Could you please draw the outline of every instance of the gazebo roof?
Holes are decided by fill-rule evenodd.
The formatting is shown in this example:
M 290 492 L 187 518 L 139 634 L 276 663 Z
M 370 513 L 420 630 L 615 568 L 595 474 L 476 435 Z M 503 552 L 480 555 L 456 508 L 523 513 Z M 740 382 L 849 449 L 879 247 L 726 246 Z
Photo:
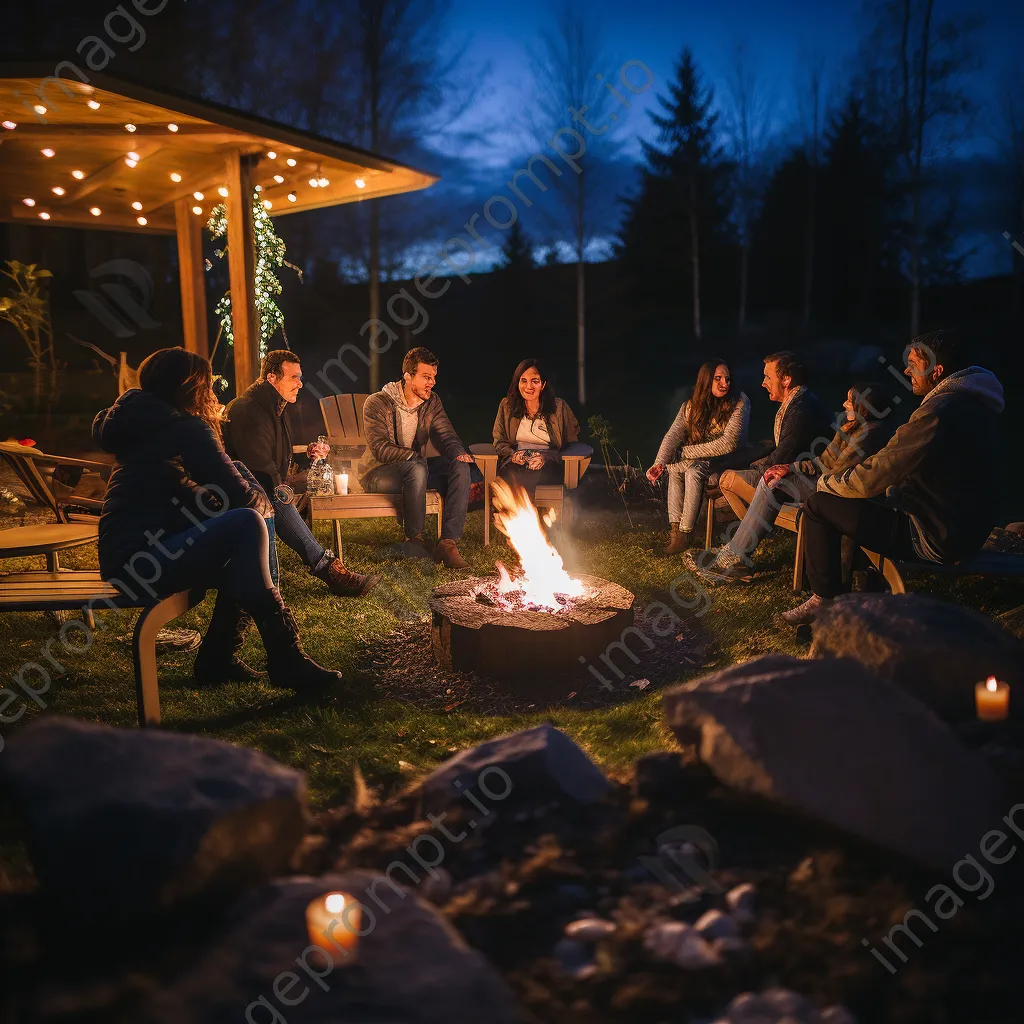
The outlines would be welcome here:
M 167 234 L 175 233 L 175 201 L 187 197 L 203 222 L 227 190 L 230 155 L 253 158 L 250 180 L 260 186 L 270 217 L 425 188 L 438 177 L 357 148 L 219 105 L 92 72 L 87 84 L 72 78 L 53 79 L 53 70 L 41 65 L 0 65 L 0 220 Z M 311 179 L 327 180 L 326 186 L 311 186 Z

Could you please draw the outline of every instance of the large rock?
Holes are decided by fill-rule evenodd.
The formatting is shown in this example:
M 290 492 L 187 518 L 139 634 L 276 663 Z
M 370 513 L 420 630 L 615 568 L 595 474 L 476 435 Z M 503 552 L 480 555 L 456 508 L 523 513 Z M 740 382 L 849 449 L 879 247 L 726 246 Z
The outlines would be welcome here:
M 945 872 L 977 844 L 1009 806 L 1002 797 L 999 781 L 983 757 L 965 748 L 951 730 L 920 702 L 850 659 L 804 660 L 783 656 L 767 656 L 682 685 L 667 692 L 663 700 L 667 721 L 683 743 L 696 743 L 700 757 L 720 781 L 735 788 L 768 797 L 816 819 Z
M 599 801 L 609 791 L 611 784 L 601 771 L 569 737 L 548 723 L 529 729 L 495 738 L 456 755 L 414 786 L 413 790 L 422 800 L 425 810 L 447 807 L 457 801 L 468 808 L 466 793 L 471 792 L 489 810 L 512 794 L 516 805 L 524 800 L 569 800 L 583 805 Z
M 812 657 L 849 657 L 857 660 L 883 678 L 901 685 L 944 717 L 955 721 L 975 717 L 974 684 L 990 675 L 1024 686 L 1024 644 L 1005 629 L 973 610 L 925 595 L 845 594 L 834 601 L 813 626 Z
M 197 896 L 227 895 L 282 873 L 307 828 L 305 776 L 256 751 L 197 736 L 151 730 L 115 729 L 67 718 L 45 717 L 16 732 L 0 762 L 0 775 L 27 821 L 30 855 L 43 892 L 70 913 L 99 914 L 100 918 L 141 916 L 172 907 Z
M 219 1024 L 234 1021 L 258 1024 L 335 1024 L 346 1020 L 363 1024 L 449 1024 L 453 1021 L 486 1021 L 490 1024 L 520 1024 L 524 1019 L 510 990 L 487 960 L 469 947 L 443 918 L 411 892 L 401 898 L 378 872 L 355 871 L 339 875 L 281 880 L 253 893 L 243 901 L 214 944 L 197 952 L 192 965 L 131 1017 L 140 1024 Z M 363 905 L 362 929 L 368 933 L 358 939 L 357 964 L 351 967 L 338 952 L 334 971 L 319 950 L 311 949 L 305 922 L 305 907 L 316 897 L 333 889 L 352 893 Z

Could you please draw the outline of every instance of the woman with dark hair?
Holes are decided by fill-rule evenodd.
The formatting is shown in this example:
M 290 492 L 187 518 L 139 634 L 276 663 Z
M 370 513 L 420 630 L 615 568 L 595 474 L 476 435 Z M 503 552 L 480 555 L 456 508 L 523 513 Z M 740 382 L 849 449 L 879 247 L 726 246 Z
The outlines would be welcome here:
M 578 443 L 579 431 L 578 421 L 566 402 L 556 396 L 548 375 L 537 358 L 526 358 L 516 367 L 506 396 L 501 400 L 492 431 L 494 447 L 500 457 L 498 475 L 524 487 L 531 496 L 539 483 L 560 483 L 563 479 L 561 462 L 562 454 L 592 455 L 592 448 Z
M 194 674 L 199 683 L 250 679 L 256 676 L 238 657 L 248 623 L 254 619 L 266 649 L 268 674 L 275 685 L 301 690 L 337 683 L 341 674 L 323 668 L 303 653 L 293 614 L 284 604 L 271 574 L 269 520 L 273 509 L 265 493 L 234 466 L 226 454 L 220 437 L 219 406 L 213 392 L 210 360 L 181 348 L 166 348 L 151 354 L 139 367 L 139 388 L 128 390 L 93 420 L 93 438 L 118 460 L 105 495 L 99 530 L 100 571 L 103 579 L 120 581 L 127 571 L 137 581 L 136 563 L 147 564 L 145 590 L 156 599 L 187 589 L 217 589 L 217 598 L 210 624 L 196 658 Z
M 797 462 L 769 467 L 758 484 L 743 519 L 729 543 L 711 554 L 705 554 L 692 564 L 702 575 L 719 582 L 745 582 L 752 578 L 750 556 L 764 537 L 771 533 L 777 515 L 783 502 L 804 502 L 816 489 L 818 476 L 838 474 L 855 466 L 884 448 L 896 430 L 892 413 L 893 391 L 885 383 L 857 381 L 848 391 L 841 416 L 837 421 L 835 434 L 818 457 L 810 450 Z M 812 448 L 826 442 L 823 436 Z
M 750 403 L 744 392 L 734 392 L 729 367 L 722 360 L 712 359 L 701 365 L 691 397 L 681 405 L 675 420 L 661 443 L 655 462 L 645 475 L 654 484 L 667 469 L 669 473 L 667 500 L 670 534 L 664 553 L 669 556 L 687 550 L 699 515 L 706 482 L 714 467 L 714 459 L 730 455 L 747 443 Z

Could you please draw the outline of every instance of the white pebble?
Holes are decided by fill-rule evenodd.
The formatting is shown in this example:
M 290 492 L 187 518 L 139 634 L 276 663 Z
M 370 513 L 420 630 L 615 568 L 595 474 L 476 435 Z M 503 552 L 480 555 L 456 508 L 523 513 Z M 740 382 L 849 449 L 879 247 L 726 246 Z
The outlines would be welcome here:
M 755 920 L 756 888 L 752 883 L 744 883 L 735 887 L 726 894 L 726 902 L 736 921 L 740 923 L 747 923 Z
M 732 918 L 719 910 L 712 909 L 704 913 L 697 921 L 694 926 L 697 932 L 708 941 L 721 938 L 733 938 L 738 936 L 738 930 Z
M 836 1003 L 823 1009 L 819 1012 L 818 1021 L 822 1024 L 857 1024 L 856 1019 L 852 1013 L 845 1007 Z
M 564 931 L 566 937 L 577 941 L 594 943 L 616 932 L 616 925 L 612 922 L 598 918 L 585 917 L 567 924 Z

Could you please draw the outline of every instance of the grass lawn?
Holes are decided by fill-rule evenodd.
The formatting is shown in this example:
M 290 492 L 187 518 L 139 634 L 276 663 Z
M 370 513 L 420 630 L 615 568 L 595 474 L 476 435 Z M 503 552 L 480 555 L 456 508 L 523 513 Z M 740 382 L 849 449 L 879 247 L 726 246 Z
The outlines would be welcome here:
M 344 690 L 336 697 L 318 701 L 275 688 L 266 681 L 198 690 L 191 682 L 192 654 L 160 656 L 163 726 L 188 731 L 254 747 L 308 773 L 312 803 L 321 806 L 345 799 L 351 786 L 356 763 L 370 784 L 389 794 L 461 749 L 502 733 L 549 721 L 573 737 L 610 776 L 623 776 L 641 754 L 677 747 L 662 721 L 658 685 L 640 690 L 623 685 L 598 706 L 580 707 L 578 697 L 522 714 L 495 714 L 484 711 L 426 709 L 386 697 L 370 665 L 381 643 L 404 624 L 428 620 L 427 600 L 434 585 L 459 574 L 395 557 L 399 530 L 394 520 L 366 520 L 345 523 L 345 561 L 358 569 L 379 571 L 385 579 L 369 597 L 358 601 L 333 598 L 308 574 L 292 552 L 280 545 L 284 598 L 296 613 L 307 652 L 345 674 Z M 687 628 L 700 635 L 716 668 L 771 652 L 800 654 L 805 650 L 792 631 L 779 631 L 771 624 L 774 613 L 795 603 L 790 587 L 794 537 L 786 533 L 769 539 L 758 552 L 759 579 L 752 585 L 714 588 L 703 614 L 686 620 Z M 640 607 L 661 597 L 682 616 L 688 615 L 664 591 L 684 569 L 681 560 L 657 557 L 663 538 L 662 520 L 652 512 L 631 512 L 632 526 L 622 508 L 582 511 L 573 539 L 561 544 L 568 568 L 615 580 L 635 593 Z M 46 711 L 122 726 L 134 727 L 136 710 L 130 640 L 136 613 L 98 612 L 99 629 L 91 649 L 79 656 L 52 649 L 64 669 L 44 696 Z M 42 613 L 5 615 L 0 669 L 7 680 L 27 661 L 42 661 L 43 646 L 59 627 Z M 1021 603 L 1020 583 L 977 580 L 946 581 L 918 579 L 916 589 L 936 593 L 994 614 Z M 482 512 L 470 513 L 463 551 L 476 574 L 490 571 L 496 559 L 515 562 L 501 537 L 486 550 L 482 545 Z M 24 866 L 15 824 L 0 814 L 0 853 Z M 213 596 L 174 624 L 204 629 L 213 606 Z M 96 567 L 95 548 L 67 552 L 63 563 L 69 567 Z M 708 673 L 708 658 L 691 663 L 681 658 L 675 681 Z M 243 654 L 253 667 L 263 667 L 263 650 L 253 629 Z M 5 560 L 4 571 L 39 568 L 40 559 Z M 43 709 L 33 708 L 19 722 L 0 726 L 6 738 Z M 318 524 L 321 542 L 330 544 L 328 524 Z M 679 582 L 684 598 L 693 586 Z

